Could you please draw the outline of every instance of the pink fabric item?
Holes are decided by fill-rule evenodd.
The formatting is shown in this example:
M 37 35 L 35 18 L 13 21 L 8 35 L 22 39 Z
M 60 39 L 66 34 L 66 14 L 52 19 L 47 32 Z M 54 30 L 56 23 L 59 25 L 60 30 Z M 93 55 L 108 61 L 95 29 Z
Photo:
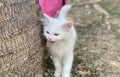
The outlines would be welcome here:
M 62 4 L 62 0 L 39 0 L 39 4 L 42 10 L 42 13 L 44 13 L 52 17 L 55 17 L 57 11 L 61 9 L 63 2 Z M 69 2 L 67 1 L 69 0 L 65 0 L 65 3 Z

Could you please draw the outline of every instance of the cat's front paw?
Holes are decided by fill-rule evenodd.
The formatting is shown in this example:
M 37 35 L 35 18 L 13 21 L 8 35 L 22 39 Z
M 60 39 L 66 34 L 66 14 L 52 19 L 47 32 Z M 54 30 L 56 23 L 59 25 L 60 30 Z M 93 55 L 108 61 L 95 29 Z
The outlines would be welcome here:
M 57 71 L 55 71 L 54 76 L 55 77 L 61 77 L 61 73 Z
M 62 76 L 58 75 L 54 74 L 54 77 L 60 77 Z
M 63 74 L 62 77 L 70 77 L 70 75 L 68 74 Z

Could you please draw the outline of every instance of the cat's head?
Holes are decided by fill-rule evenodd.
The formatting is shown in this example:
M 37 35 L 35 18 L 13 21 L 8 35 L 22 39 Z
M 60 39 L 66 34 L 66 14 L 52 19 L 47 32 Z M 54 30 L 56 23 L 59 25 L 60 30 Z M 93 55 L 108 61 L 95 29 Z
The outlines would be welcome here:
M 63 20 L 55 18 L 49 17 L 48 15 L 44 14 L 45 19 L 44 22 L 45 20 L 44 27 L 44 34 L 46 38 L 49 42 L 54 43 L 58 41 L 63 40 L 67 37 L 69 32 L 71 29 L 73 24 L 72 21 Z

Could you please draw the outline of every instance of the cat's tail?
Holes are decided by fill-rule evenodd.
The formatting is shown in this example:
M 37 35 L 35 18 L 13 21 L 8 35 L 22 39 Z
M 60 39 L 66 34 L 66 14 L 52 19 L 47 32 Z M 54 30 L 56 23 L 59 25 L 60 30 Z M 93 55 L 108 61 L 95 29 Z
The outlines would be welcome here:
M 68 4 L 66 5 L 64 5 L 61 9 L 59 13 L 59 18 L 65 18 L 70 9 L 71 9 L 72 5 Z

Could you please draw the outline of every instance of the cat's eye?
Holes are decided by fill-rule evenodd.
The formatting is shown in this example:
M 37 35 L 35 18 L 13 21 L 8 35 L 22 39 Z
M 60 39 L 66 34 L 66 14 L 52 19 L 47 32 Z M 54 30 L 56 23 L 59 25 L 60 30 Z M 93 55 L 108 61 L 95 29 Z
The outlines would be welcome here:
M 49 34 L 49 32 L 47 31 L 45 32 Z
M 60 34 L 56 33 L 53 35 L 57 36 Z

